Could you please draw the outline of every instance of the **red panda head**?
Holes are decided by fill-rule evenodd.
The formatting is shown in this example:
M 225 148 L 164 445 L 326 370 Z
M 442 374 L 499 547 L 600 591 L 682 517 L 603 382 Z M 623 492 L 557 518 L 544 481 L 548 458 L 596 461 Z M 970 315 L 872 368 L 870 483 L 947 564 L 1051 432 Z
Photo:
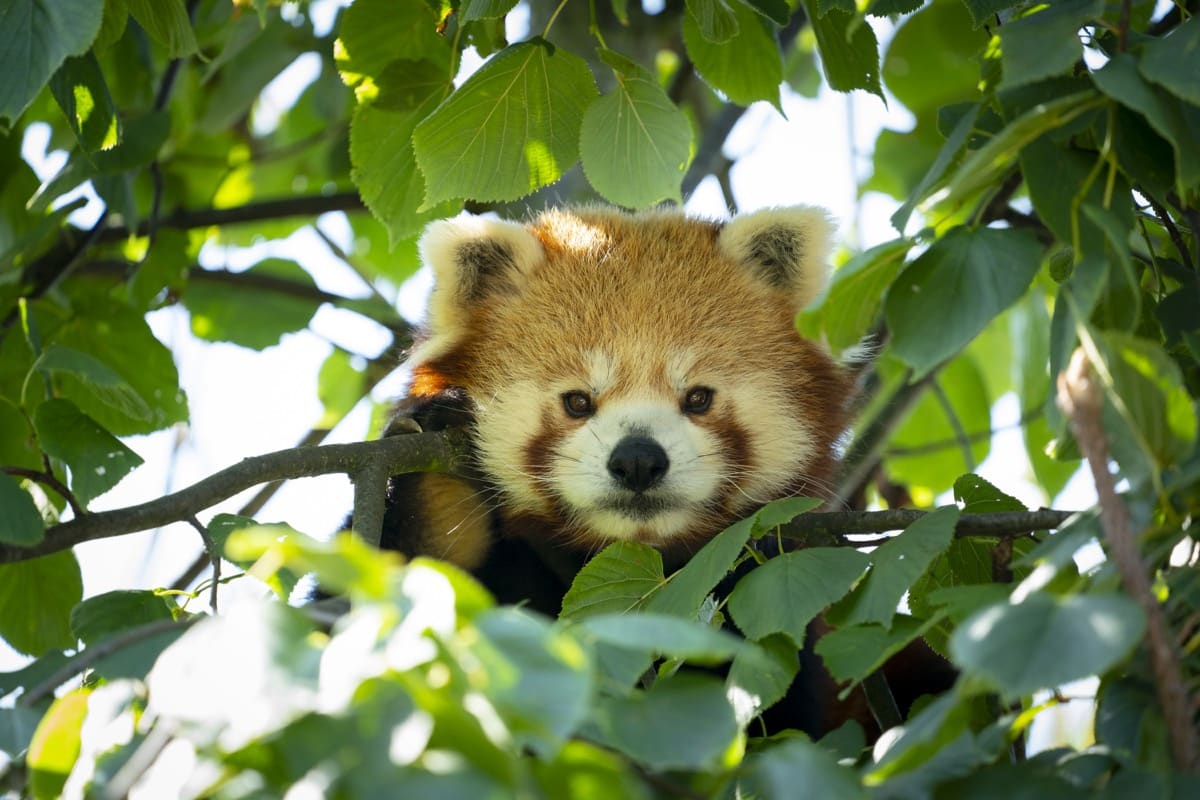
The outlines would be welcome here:
M 792 493 L 820 494 L 832 464 L 832 445 L 843 429 L 850 384 L 823 348 L 798 336 L 794 315 L 824 287 L 830 223 L 824 210 L 797 207 L 759 211 L 724 224 L 686 218 L 677 211 L 654 211 L 633 215 L 602 208 L 548 211 L 528 225 L 482 218 L 463 218 L 432 223 L 421 242 L 421 253 L 436 275 L 428 315 L 429 339 L 414 353 L 414 396 L 430 396 L 450 387 L 462 387 L 473 403 L 475 438 L 481 469 L 501 494 L 501 512 L 509 518 L 535 517 L 582 547 L 628 538 L 667 548 L 705 539 L 759 504 Z

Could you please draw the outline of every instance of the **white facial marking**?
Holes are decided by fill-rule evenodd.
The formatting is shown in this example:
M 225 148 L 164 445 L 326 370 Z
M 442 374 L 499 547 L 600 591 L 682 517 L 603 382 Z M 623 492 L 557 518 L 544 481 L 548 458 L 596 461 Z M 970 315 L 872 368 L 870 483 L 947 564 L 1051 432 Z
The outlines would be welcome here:
M 674 402 L 665 399 L 658 401 L 625 399 L 602 402 L 597 413 L 562 441 L 552 465 L 552 476 L 560 496 L 595 534 L 614 539 L 628 539 L 643 531 L 662 540 L 686 532 L 720 484 L 722 463 L 718 438 L 685 417 Z M 607 469 L 613 449 L 623 438 L 642 435 L 656 442 L 666 454 L 670 465 L 661 483 L 638 495 L 621 486 Z
M 541 431 L 544 393 L 531 381 L 521 381 L 506 387 L 502 395 L 477 400 L 478 407 L 476 433 L 478 440 L 478 450 L 484 470 L 495 478 L 506 491 L 508 505 L 517 511 L 541 511 L 547 508 L 543 493 L 539 492 L 538 479 L 529 473 L 526 464 L 526 449 L 530 442 L 530 432 Z
M 588 383 L 588 388 L 593 395 L 597 396 L 602 395 L 610 390 L 616 381 L 618 364 L 616 358 L 601 350 L 596 349 L 586 352 L 585 357 L 586 371 Z

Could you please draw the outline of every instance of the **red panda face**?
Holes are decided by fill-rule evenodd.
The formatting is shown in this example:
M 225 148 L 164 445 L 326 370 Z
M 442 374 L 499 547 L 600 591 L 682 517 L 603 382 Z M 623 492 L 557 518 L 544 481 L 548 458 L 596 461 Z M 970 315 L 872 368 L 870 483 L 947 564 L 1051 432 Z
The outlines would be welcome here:
M 567 540 L 586 547 L 626 538 L 666 547 L 705 539 L 759 504 L 792 493 L 820 494 L 830 468 L 832 443 L 843 428 L 847 378 L 820 347 L 798 336 L 793 315 L 822 287 L 827 226 L 823 212 L 808 208 L 763 211 L 722 226 L 663 211 L 633 216 L 602 209 L 546 212 L 530 227 L 489 220 L 450 221 L 433 225 L 421 245 L 437 281 L 430 307 L 431 338 L 416 352 L 413 395 L 433 394 L 449 386 L 463 387 L 472 400 L 480 468 L 499 491 L 502 514 L 538 518 Z

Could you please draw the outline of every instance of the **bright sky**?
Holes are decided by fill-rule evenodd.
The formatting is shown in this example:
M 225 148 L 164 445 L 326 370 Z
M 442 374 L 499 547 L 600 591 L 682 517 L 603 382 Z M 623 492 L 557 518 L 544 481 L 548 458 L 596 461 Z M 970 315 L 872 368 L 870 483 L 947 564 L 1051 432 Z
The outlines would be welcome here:
M 333 341 L 362 356 L 376 356 L 388 340 L 384 331 L 355 314 L 322 308 L 308 331 L 287 335 L 279 345 L 258 353 L 232 345 L 207 343 L 193 338 L 182 307 L 152 313 L 149 320 L 157 336 L 173 350 L 192 413 L 189 427 L 127 440 L 146 463 L 93 505 L 93 511 L 133 505 L 184 487 L 245 457 L 293 446 L 322 415 L 316 397 L 316 374 Z M 880 127 L 909 129 L 912 118 L 893 100 L 887 107 L 876 97 L 859 92 L 849 96 L 825 90 L 813 101 L 798 96 L 783 88 L 784 119 L 765 102 L 752 107 L 728 138 L 725 152 L 738 160 L 730 179 L 741 210 L 774 205 L 811 204 L 827 206 L 841 222 L 839 241 L 856 249 L 895 238 L 888 219 L 898 204 L 890 198 L 869 193 L 856 208 L 855 182 L 870 172 L 869 154 Z M 78 547 L 87 596 L 118 588 L 153 587 L 169 585 L 201 551 L 197 534 L 182 523 L 159 531 L 88 543 Z M 322 289 L 347 296 L 362 296 L 364 286 L 307 228 L 280 244 L 250 248 L 205 247 L 200 259 L 205 268 L 244 269 L 268 254 L 295 259 L 308 269 Z M 311 535 L 324 536 L 338 529 L 352 503 L 349 482 L 342 476 L 289 482 L 257 517 L 263 522 L 284 521 Z M 996 434 L 991 455 L 978 471 L 1034 508 L 1046 501 L 1026 478 L 1019 430 Z M 316 55 L 300 57 L 267 91 L 254 111 L 254 129 L 269 130 L 320 68 Z M 46 153 L 48 127 L 35 124 L 28 129 L 22 153 L 44 181 L 67 160 L 63 151 Z M 690 212 L 711 217 L 727 215 L 715 178 L 701 184 L 686 204 Z M 404 287 L 398 307 L 409 319 L 418 319 L 430 281 L 424 270 Z M 366 436 L 370 408 L 362 402 L 327 441 L 360 441 Z M 343 214 L 326 214 L 316 223 L 335 241 L 348 250 L 351 232 Z M 1090 482 L 1077 476 L 1060 502 L 1077 509 L 1091 504 Z M 1015 396 L 1002 397 L 993 410 L 994 427 L 1011 426 L 1020 417 Z M 313 0 L 309 12 L 327 30 L 341 0 Z M 259 586 L 251 578 L 225 587 L 222 603 L 236 602 L 239 594 L 260 595 Z M 82 191 L 93 200 L 71 218 L 87 227 L 100 211 L 100 203 L 88 186 Z M 396 397 L 403 388 L 401 376 L 394 376 L 374 391 L 378 401 Z M 525 20 L 516 12 L 509 16 L 510 40 L 524 39 Z M 0 644 L 0 670 L 12 669 L 21 660 Z M 236 511 L 251 492 L 200 515 Z M 464 59 L 464 70 L 477 68 L 479 59 Z M 875 25 L 882 41 L 887 35 L 887 25 Z

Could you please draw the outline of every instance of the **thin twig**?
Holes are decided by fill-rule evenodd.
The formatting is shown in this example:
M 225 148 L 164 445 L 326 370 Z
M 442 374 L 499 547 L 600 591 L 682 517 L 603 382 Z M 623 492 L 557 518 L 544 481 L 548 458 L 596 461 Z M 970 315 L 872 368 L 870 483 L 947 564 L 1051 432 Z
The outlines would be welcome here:
M 805 546 L 865 546 L 871 542 L 845 540 L 846 536 L 903 530 L 931 512 L 911 509 L 890 509 L 881 511 L 847 511 L 803 514 L 781 528 L 781 537 Z M 1037 531 L 1060 528 L 1076 511 L 1041 509 L 1037 511 L 976 513 L 961 515 L 955 529 L 955 535 L 960 538 L 979 537 L 1002 538 L 1020 536 Z
M 84 649 L 46 679 L 28 690 L 18 699 L 17 704 L 26 707 L 31 707 L 43 699 L 51 696 L 57 688 L 84 671 L 100 660 L 121 650 L 128 646 L 173 630 L 183 630 L 200 620 L 205 618 L 202 614 L 183 619 L 158 620 L 116 634 Z
M 1108 468 L 1109 448 L 1102 424 L 1103 392 L 1095 377 L 1093 366 L 1084 349 L 1080 348 L 1075 353 L 1067 369 L 1057 377 L 1057 402 L 1069 418 L 1072 430 L 1090 468 L 1097 490 L 1106 545 L 1120 576 L 1125 591 L 1141 608 L 1146 619 L 1148 647 L 1158 701 L 1166 723 L 1168 738 L 1176 768 L 1188 771 L 1200 770 L 1200 738 L 1193 723 L 1194 703 L 1184 679 L 1181 660 L 1161 607 L 1156 599 L 1138 544 L 1130 515 L 1117 491 L 1115 481 Z
M 33 470 L 12 466 L 2 466 L 0 472 L 7 474 L 28 479 L 45 486 L 52 490 L 66 501 L 76 516 L 84 515 L 86 511 L 68 487 L 52 473 Z
M 191 515 L 186 520 L 200 535 L 213 572 L 210 594 L 210 606 L 214 614 L 218 612 L 218 588 L 220 584 L 221 570 L 220 566 L 221 556 L 213 538 L 207 529 L 198 519 L 195 515 Z

